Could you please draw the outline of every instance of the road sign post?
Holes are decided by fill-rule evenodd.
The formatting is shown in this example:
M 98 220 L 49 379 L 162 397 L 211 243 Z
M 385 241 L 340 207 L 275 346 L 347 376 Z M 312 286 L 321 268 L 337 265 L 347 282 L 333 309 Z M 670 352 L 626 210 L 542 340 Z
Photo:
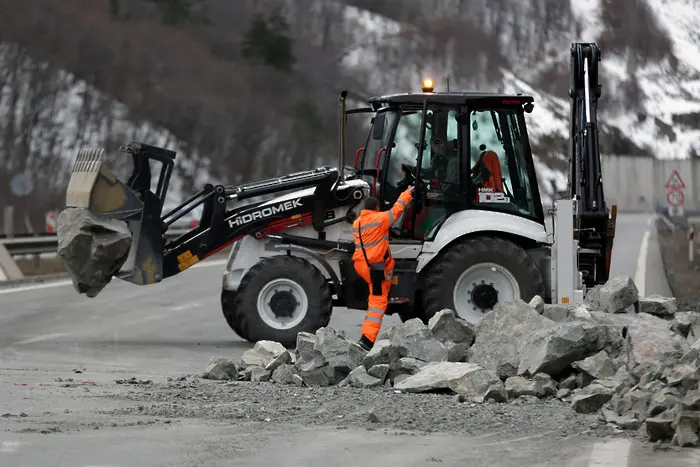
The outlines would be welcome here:
M 686 187 L 678 171 L 674 169 L 665 185 L 666 191 L 666 198 L 667 202 L 671 208 L 670 212 L 683 212 L 682 208 L 685 202 L 684 188 Z
M 34 181 L 32 173 L 29 170 L 24 172 L 18 173 L 13 176 L 10 181 L 10 188 L 13 195 L 17 197 L 22 197 L 27 196 L 32 193 L 34 186 Z
M 694 262 L 695 244 L 695 226 L 691 225 L 688 232 L 689 247 L 688 254 L 689 262 L 692 263 Z
M 667 190 L 682 190 L 686 188 L 686 187 L 678 171 L 674 169 L 665 186 Z
M 679 190 L 669 190 L 666 195 L 666 198 L 669 205 L 673 207 L 678 207 L 684 205 L 684 193 Z
M 48 233 L 56 233 L 56 229 L 57 215 L 54 211 L 50 211 L 46 213 L 45 220 L 45 231 Z

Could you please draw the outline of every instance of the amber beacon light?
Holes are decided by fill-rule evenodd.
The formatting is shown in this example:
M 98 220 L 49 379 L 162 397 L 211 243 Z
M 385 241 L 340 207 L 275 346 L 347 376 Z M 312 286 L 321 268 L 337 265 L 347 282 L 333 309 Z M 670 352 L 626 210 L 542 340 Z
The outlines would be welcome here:
M 434 84 L 432 79 L 428 78 L 427 78 L 423 80 L 422 84 L 422 88 L 423 92 L 433 92 L 434 88 Z

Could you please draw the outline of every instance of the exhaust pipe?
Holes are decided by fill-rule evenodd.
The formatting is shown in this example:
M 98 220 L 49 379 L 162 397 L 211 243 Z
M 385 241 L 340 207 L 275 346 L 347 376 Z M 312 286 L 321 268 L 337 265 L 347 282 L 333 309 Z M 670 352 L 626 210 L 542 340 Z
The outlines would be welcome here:
M 344 90 L 340 93 L 339 106 L 339 157 L 339 185 L 345 184 L 344 176 L 345 158 L 346 134 L 346 99 L 348 92 Z

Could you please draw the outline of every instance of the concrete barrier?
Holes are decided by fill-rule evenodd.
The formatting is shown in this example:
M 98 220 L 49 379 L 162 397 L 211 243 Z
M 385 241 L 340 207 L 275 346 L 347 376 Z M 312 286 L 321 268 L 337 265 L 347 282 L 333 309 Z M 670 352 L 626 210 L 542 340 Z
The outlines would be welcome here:
M 673 201 L 677 201 L 680 196 L 683 201 L 681 205 L 686 212 L 700 211 L 700 191 L 697 182 L 700 177 L 700 159 L 656 159 L 644 157 L 625 155 L 605 155 L 601 157 L 603 182 L 607 204 L 617 204 L 620 211 L 644 211 L 648 212 L 660 204 L 669 205 L 668 195 L 670 191 L 681 192 L 670 196 Z M 671 182 L 671 189 L 666 187 Z
M 15 280 L 23 279 L 24 275 L 23 274 L 8 251 L 2 243 L 0 243 L 0 281 Z

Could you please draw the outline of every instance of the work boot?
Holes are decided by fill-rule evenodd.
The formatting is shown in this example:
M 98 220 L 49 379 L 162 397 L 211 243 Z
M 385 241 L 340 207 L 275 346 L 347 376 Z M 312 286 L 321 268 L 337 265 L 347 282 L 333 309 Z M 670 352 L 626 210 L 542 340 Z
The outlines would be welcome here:
M 364 350 L 369 351 L 371 350 L 374 344 L 373 342 L 368 339 L 364 334 L 361 338 L 358 342 L 358 343 Z

